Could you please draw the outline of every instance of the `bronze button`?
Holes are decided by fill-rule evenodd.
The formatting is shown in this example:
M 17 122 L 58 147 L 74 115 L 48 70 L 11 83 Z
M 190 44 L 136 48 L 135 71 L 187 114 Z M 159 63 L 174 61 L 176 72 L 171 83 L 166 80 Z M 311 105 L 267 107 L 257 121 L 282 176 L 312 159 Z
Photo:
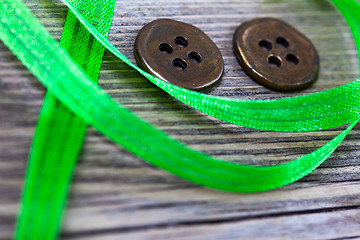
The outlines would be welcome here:
M 220 51 L 213 41 L 203 32 L 199 29 L 189 24 L 169 19 L 158 19 L 147 24 L 140 30 L 135 42 L 135 57 L 140 67 L 144 70 L 163 80 L 181 87 L 193 90 L 200 90 L 210 86 L 221 78 L 224 68 L 223 58 Z
M 234 35 L 233 44 L 235 54 L 244 71 L 252 78 L 263 85 L 276 90 L 285 91 L 299 90 L 307 87 L 315 81 L 317 77 L 319 69 L 319 58 L 315 48 L 308 38 L 286 23 L 280 20 L 271 18 L 258 18 L 244 23 L 238 27 Z

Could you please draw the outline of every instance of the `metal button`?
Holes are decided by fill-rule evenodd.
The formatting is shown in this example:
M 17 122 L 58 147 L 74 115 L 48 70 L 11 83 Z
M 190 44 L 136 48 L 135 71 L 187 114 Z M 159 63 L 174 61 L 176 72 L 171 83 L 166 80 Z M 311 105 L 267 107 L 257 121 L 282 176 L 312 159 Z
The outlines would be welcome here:
M 234 52 L 239 62 L 246 73 L 252 78 L 263 85 L 276 90 L 284 91 L 299 90 L 307 87 L 315 81 L 317 77 L 319 69 L 319 58 L 315 48 L 308 38 L 286 23 L 280 20 L 271 18 L 258 18 L 244 23 L 238 27 L 234 35 L 233 42 Z
M 147 24 L 139 32 L 135 42 L 135 56 L 138 63 L 141 68 L 163 80 L 181 87 L 194 90 L 200 90 L 210 86 L 221 78 L 224 68 L 223 58 L 219 49 L 207 35 L 199 29 L 189 24 L 169 19 L 158 19 Z

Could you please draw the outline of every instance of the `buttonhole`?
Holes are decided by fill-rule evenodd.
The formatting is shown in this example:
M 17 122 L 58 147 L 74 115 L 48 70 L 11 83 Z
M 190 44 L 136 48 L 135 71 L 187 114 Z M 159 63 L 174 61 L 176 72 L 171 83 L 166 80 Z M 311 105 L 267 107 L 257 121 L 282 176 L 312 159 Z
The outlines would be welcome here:
M 159 45 L 159 49 L 161 52 L 171 54 L 173 52 L 173 48 L 168 44 L 166 43 L 162 43 Z
M 178 70 L 185 70 L 187 66 L 186 62 L 182 59 L 180 58 L 176 58 L 174 59 L 173 59 L 172 63 L 175 69 L 176 68 Z
M 202 60 L 200 54 L 199 54 L 196 52 L 192 51 L 188 53 L 188 57 L 192 62 L 196 63 L 200 63 Z
M 266 40 L 263 40 L 259 41 L 259 46 L 267 50 L 271 50 L 272 48 L 272 43 Z
M 174 40 L 176 44 L 180 47 L 186 47 L 188 46 L 188 42 L 186 38 L 181 36 L 179 36 L 174 39 Z
M 268 58 L 268 62 L 270 65 L 274 65 L 278 67 L 282 66 L 281 65 L 281 61 L 279 57 L 275 56 L 269 56 Z
M 288 54 L 286 57 L 286 60 L 292 64 L 297 65 L 299 63 L 299 59 L 296 55 L 292 54 Z
M 289 43 L 286 39 L 282 37 L 278 37 L 276 40 L 276 43 L 280 45 L 285 48 L 288 48 L 290 44 Z

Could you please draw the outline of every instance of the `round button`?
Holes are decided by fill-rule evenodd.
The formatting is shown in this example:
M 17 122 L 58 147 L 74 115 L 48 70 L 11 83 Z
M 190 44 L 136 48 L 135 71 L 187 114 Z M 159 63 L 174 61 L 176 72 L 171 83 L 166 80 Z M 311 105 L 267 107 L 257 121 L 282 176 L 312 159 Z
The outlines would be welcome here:
M 258 18 L 253 20 L 246 22 L 239 26 L 235 32 L 233 40 L 234 53 L 245 72 L 252 78 L 259 83 L 272 89 L 283 91 L 288 91 L 304 89 L 310 85 L 316 80 L 319 69 L 319 58 L 316 50 L 314 46 L 308 38 L 288 24 L 280 20 L 271 18 Z
M 224 68 L 224 62 L 220 51 L 213 41 L 203 32 L 199 29 L 189 24 L 169 19 L 158 19 L 147 24 L 140 30 L 135 42 L 135 57 L 140 67 L 144 70 L 163 80 L 181 87 L 193 90 L 200 90 L 210 86 L 221 78 Z

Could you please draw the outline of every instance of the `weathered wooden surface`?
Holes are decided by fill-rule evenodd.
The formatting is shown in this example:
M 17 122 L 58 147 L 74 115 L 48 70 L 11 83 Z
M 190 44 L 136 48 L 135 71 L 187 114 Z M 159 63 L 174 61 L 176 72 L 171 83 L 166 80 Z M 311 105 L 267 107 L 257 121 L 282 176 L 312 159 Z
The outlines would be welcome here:
M 148 165 L 107 139 L 90 127 L 88 131 L 83 151 L 76 169 L 63 228 L 61 239 L 255 239 L 259 238 L 276 239 L 360 239 L 360 127 L 356 126 L 343 143 L 328 160 L 308 176 L 295 183 L 277 190 L 255 194 L 232 194 L 213 190 L 194 185 Z M 226 72 L 221 83 L 206 92 L 214 95 L 250 99 L 263 99 L 297 95 L 329 89 L 354 80 L 357 76 L 357 55 L 351 35 L 343 19 L 327 1 L 291 0 L 264 1 L 216 0 L 169 1 L 162 0 L 118 0 L 109 40 L 134 62 L 133 43 L 139 29 L 147 22 L 162 17 L 168 17 L 194 24 L 206 32 L 220 48 L 224 56 Z M 221 122 L 195 111 L 173 99 L 106 52 L 102 68 L 100 84 L 121 103 L 175 138 L 195 148 L 219 158 L 246 163 L 265 165 L 288 161 L 314 150 L 338 134 L 342 128 L 312 133 L 277 133 L 258 131 Z M 306 34 L 315 43 L 321 58 L 321 70 L 319 79 L 313 87 L 305 91 L 289 94 L 273 92 L 256 84 L 245 75 L 232 53 L 232 34 L 237 25 L 246 20 L 261 16 L 270 16 L 284 19 Z M 13 232 L 29 149 L 45 90 L 1 42 L 0 45 L 0 239 L 10 239 Z M 61 3 L 28 0 L 27 4 L 58 40 L 60 38 L 67 11 Z

